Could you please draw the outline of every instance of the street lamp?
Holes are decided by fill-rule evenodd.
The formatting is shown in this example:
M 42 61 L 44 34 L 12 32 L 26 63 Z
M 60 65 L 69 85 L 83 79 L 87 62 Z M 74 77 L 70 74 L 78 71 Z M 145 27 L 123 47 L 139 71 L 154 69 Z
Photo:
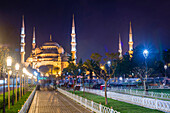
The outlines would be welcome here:
M 34 76 L 32 76 L 31 79 L 31 85 L 32 87 L 34 83 L 33 79 L 34 81 Z
M 17 86 L 18 82 L 17 84 L 18 75 L 19 67 L 20 67 L 19 63 L 17 63 L 15 64 L 16 76 L 16 86 L 15 99 L 15 103 L 17 103 Z
M 111 65 L 111 61 L 108 61 L 107 63 L 110 68 Z
M 7 67 L 9 67 L 9 69 L 12 65 L 12 58 L 13 57 L 9 56 L 7 58 Z
M 107 64 L 109 68 L 109 78 L 110 76 L 110 71 L 111 61 L 108 61 Z M 109 81 L 109 87 L 110 85 L 110 79 Z
M 26 77 L 27 82 L 26 83 L 26 93 L 28 90 L 28 74 Z
M 4 66 L 2 66 L 1 69 L 1 76 L 3 76 L 3 113 L 5 113 L 5 80 L 6 74 L 6 70 Z
M 147 59 L 149 52 L 149 51 L 145 49 L 143 52 L 143 54 L 145 58 L 146 59 Z
M 24 77 L 24 74 L 22 74 L 22 79 L 21 77 L 22 85 L 22 97 L 23 95 L 23 91 L 24 93 L 23 89 L 24 85 L 23 86 L 24 79 L 23 81 Z
M 34 74 L 37 78 L 38 73 L 35 71 L 34 70 Z
M 11 69 L 9 72 L 10 75 L 12 75 L 13 78 L 13 92 L 12 101 L 12 105 L 14 105 L 14 73 L 13 76 L 12 73 Z
M 81 71 L 81 69 L 78 69 L 79 74 Z
M 26 83 L 25 85 L 26 80 L 26 76 L 27 72 L 26 68 L 23 68 L 23 84 L 24 90 L 24 94 L 26 94 Z
M 149 51 L 145 49 L 143 52 L 143 55 L 145 59 L 145 63 L 146 69 L 144 82 L 144 88 L 146 92 L 146 88 L 145 79 L 147 83 L 147 62 L 146 61 L 149 54 Z
M 8 109 L 10 109 L 10 72 L 12 64 L 12 57 L 10 56 L 7 57 L 7 61 L 8 75 Z
M 167 65 L 164 65 L 165 73 L 165 78 L 166 76 Z
M 78 75 L 79 75 L 78 78 L 81 74 L 81 69 L 78 69 L 78 73 L 79 71 Z M 81 76 L 80 78 L 80 85 L 81 83 Z
M 20 71 L 20 75 L 19 76 L 20 80 L 19 91 L 19 99 L 21 99 L 22 95 L 22 71 Z
M 34 74 L 37 78 L 37 85 L 38 83 L 38 74 L 35 70 L 34 73 Z
M 12 75 L 12 70 L 9 70 L 9 74 Z

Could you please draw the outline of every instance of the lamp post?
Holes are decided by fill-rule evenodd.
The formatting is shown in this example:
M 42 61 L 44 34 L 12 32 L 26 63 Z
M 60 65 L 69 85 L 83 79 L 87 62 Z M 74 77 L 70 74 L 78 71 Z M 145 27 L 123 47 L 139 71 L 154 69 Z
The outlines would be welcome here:
M 24 80 L 24 74 L 22 74 L 22 79 L 21 77 L 22 85 L 22 94 L 20 95 L 24 96 L 23 95 L 24 90 L 23 92 L 24 88 L 23 90 L 24 85 L 23 87 L 24 83 L 22 82 L 24 82 L 23 78 Z
M 15 64 L 16 76 L 16 86 L 15 99 L 15 103 L 17 103 L 17 83 L 18 85 L 17 81 L 18 77 L 18 73 L 20 65 L 17 63 Z
M 5 113 L 5 83 L 6 71 L 4 65 L 1 69 L 1 76 L 3 76 L 3 113 Z
M 21 99 L 22 93 L 22 72 L 20 70 L 19 74 L 20 72 L 19 78 L 20 76 L 20 80 L 19 91 L 19 99 Z
M 14 105 L 14 73 L 13 76 L 12 73 L 11 69 L 9 72 L 10 75 L 12 75 L 13 78 L 13 92 L 12 101 L 12 105 Z
M 37 85 L 38 83 L 38 74 L 35 70 L 34 73 L 34 74 L 37 78 Z
M 78 69 L 79 75 L 81 75 L 81 69 Z M 80 86 L 81 84 L 81 77 L 80 79 Z
M 26 74 L 24 74 L 24 79 L 23 77 L 24 83 L 24 96 L 26 93 Z
M 145 60 L 145 64 L 146 68 L 144 81 L 144 89 L 146 92 L 147 88 L 146 90 L 146 85 L 145 80 L 147 83 L 147 62 L 146 61 L 149 53 L 148 50 L 145 49 L 143 52 L 143 53 Z
M 7 61 L 8 75 L 8 109 L 10 109 L 10 73 L 9 73 L 11 69 L 12 63 L 12 57 L 10 56 L 7 57 Z
M 27 71 L 25 67 L 23 69 L 23 84 L 24 90 L 24 94 L 26 94 L 26 73 Z
M 165 78 L 166 76 L 167 65 L 164 65 L 165 73 Z
M 110 71 L 111 61 L 107 61 L 107 64 L 109 68 L 109 77 L 110 75 Z M 109 81 L 109 87 L 110 85 L 110 79 Z
M 28 90 L 28 74 L 26 78 L 27 79 L 26 88 L 26 93 Z
M 31 86 L 33 86 L 33 79 L 34 79 L 32 75 L 31 80 Z
M 34 74 L 37 79 L 37 84 L 36 82 L 37 86 L 37 89 L 40 90 L 40 85 L 38 83 L 38 75 L 37 71 L 34 71 Z M 49 77 L 50 77 L 50 76 L 49 75 Z M 50 80 L 51 80 L 51 79 L 50 78 Z

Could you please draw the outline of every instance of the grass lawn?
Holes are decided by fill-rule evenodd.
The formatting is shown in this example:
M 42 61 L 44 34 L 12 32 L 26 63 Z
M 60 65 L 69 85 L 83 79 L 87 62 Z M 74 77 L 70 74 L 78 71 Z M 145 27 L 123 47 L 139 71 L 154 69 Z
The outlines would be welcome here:
M 163 113 L 160 111 L 151 109 L 143 107 L 136 105 L 131 104 L 119 101 L 111 99 L 108 98 L 108 105 L 105 106 L 110 107 L 112 106 L 114 110 L 117 110 L 118 112 L 125 113 Z M 87 100 L 92 100 L 92 98 L 94 102 L 99 103 L 101 102 L 102 105 L 105 105 L 105 99 L 104 97 L 89 93 L 86 92 L 85 94 L 85 98 L 89 99 Z M 83 94 L 83 92 L 81 91 L 76 91 L 75 94 L 80 96 L 84 97 Z
M 18 109 L 19 111 L 22 107 L 22 104 L 23 106 L 26 100 L 29 96 L 31 93 L 31 91 L 28 91 L 26 94 L 21 97 L 21 98 L 15 105 L 15 102 L 13 107 L 11 102 L 10 110 L 8 110 L 8 105 L 4 106 L 7 107 L 5 109 L 6 113 L 18 113 Z M 3 113 L 3 109 L 0 109 L 0 113 Z
M 169 93 L 170 95 L 170 89 L 150 89 L 147 91 L 152 92 L 153 92 L 162 93 L 160 92 L 165 93 Z M 137 89 L 140 91 L 144 91 L 144 89 Z
M 0 94 L 0 109 L 4 108 L 3 107 L 3 94 Z M 8 92 L 5 92 L 5 102 L 7 106 L 8 103 Z M 13 90 L 10 90 L 10 101 L 12 104 L 13 94 Z M 19 89 L 18 87 L 17 94 L 19 97 Z M 14 90 L 14 98 L 15 98 L 15 94 L 16 90 Z M 14 100 L 15 100 L 16 99 L 14 99 Z

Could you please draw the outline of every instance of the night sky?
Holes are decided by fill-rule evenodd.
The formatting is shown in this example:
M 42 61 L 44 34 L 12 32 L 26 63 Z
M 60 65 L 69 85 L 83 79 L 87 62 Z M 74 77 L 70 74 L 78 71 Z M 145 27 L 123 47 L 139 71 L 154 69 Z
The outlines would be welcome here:
M 20 49 L 20 34 L 22 14 L 25 16 L 26 36 L 26 56 L 27 58 L 31 51 L 32 35 L 33 27 L 36 26 L 36 42 L 40 47 L 44 42 L 49 41 L 49 35 L 52 34 L 52 39 L 61 45 L 70 54 L 70 49 L 72 17 L 74 12 L 75 18 L 76 30 L 77 50 L 77 54 L 78 58 L 83 58 L 83 60 L 89 58 L 92 53 L 97 52 L 102 55 L 106 52 L 118 52 L 118 38 L 119 32 L 122 38 L 123 48 L 123 53 L 128 52 L 128 44 L 129 22 L 132 21 L 132 31 L 133 35 L 134 47 L 141 44 L 148 48 L 154 52 L 158 52 L 160 48 L 162 49 L 166 49 L 170 48 L 169 40 L 170 34 L 170 0 L 2 0 L 0 2 L 0 44 L 7 44 L 14 50 Z

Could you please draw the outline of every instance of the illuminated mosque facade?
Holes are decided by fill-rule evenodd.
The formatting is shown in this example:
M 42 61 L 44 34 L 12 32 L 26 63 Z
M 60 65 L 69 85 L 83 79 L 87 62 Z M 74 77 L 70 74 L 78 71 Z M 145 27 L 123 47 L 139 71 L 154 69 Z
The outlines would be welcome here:
M 57 75 L 61 76 L 62 72 L 62 70 L 68 66 L 68 58 L 70 55 L 69 53 L 65 52 L 64 48 L 60 45 L 52 40 L 52 36 L 50 35 L 49 41 L 44 43 L 41 47 L 36 46 L 35 33 L 35 27 L 33 30 L 32 50 L 32 52 L 28 58 L 27 58 L 25 63 L 25 29 L 24 22 L 24 18 L 23 16 L 21 31 L 21 48 L 20 52 L 21 56 L 21 63 L 25 65 L 27 68 L 27 66 L 31 66 L 34 69 L 39 69 L 39 67 L 43 66 L 47 66 L 52 65 L 54 69 L 55 68 L 59 68 L 58 69 L 57 71 L 53 71 L 52 75 Z M 71 47 L 72 59 L 75 59 L 74 62 L 76 65 L 76 58 L 77 60 L 76 53 L 76 38 L 75 29 L 74 14 L 73 16 L 72 26 L 71 41 Z
M 62 73 L 62 70 L 68 66 L 68 58 L 70 55 L 69 53 L 65 52 L 63 47 L 57 43 L 53 41 L 52 42 L 52 37 L 50 34 L 50 38 L 48 42 L 46 42 L 41 46 L 40 47 L 36 46 L 35 33 L 35 27 L 33 30 L 32 48 L 32 52 L 28 58 L 27 58 L 25 63 L 25 31 L 24 20 L 24 16 L 22 20 L 21 35 L 21 44 L 20 42 L 21 48 L 20 52 L 21 56 L 21 63 L 25 65 L 26 66 L 30 66 L 34 69 L 39 69 L 39 67 L 44 66 L 53 65 L 51 66 L 56 67 L 59 69 L 58 72 L 55 72 L 52 74 L 56 75 L 57 73 L 60 77 Z M 75 27 L 74 14 L 73 16 L 72 25 L 71 42 L 71 49 L 72 59 L 74 59 L 74 63 L 76 64 L 76 58 L 77 60 L 76 53 L 76 38 Z M 129 38 L 129 43 L 128 41 L 129 46 L 129 50 L 128 52 L 130 56 L 130 58 L 132 58 L 133 52 L 133 48 L 132 31 L 131 23 L 130 21 Z M 122 51 L 122 47 L 120 33 L 119 35 L 119 48 L 118 50 L 119 54 L 119 58 L 121 59 L 123 58 Z

